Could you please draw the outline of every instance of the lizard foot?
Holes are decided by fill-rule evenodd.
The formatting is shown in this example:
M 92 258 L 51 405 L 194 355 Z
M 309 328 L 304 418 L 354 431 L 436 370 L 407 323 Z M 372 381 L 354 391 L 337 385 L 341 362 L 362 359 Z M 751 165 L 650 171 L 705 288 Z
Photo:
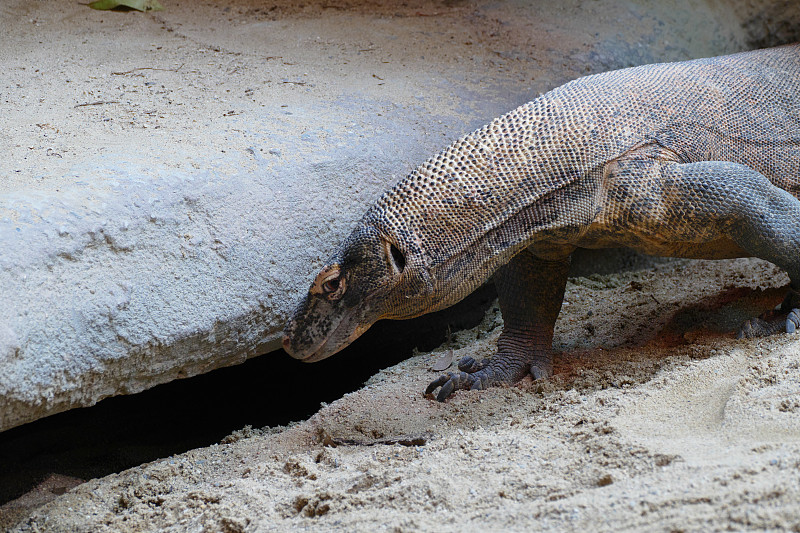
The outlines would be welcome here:
M 751 318 L 742 325 L 736 337 L 740 339 L 768 336 L 779 333 L 794 333 L 800 326 L 800 293 L 794 290 L 790 290 L 781 305 L 774 310 L 766 312 L 756 318 Z
M 429 384 L 425 391 L 426 395 L 441 387 L 436 399 L 441 402 L 445 401 L 455 390 L 482 390 L 492 386 L 516 383 L 530 371 L 534 379 L 542 379 L 552 375 L 552 362 L 550 357 L 545 355 L 535 358 L 533 362 L 507 354 L 498 354 L 493 358 L 478 362 L 473 358 L 468 356 L 461 359 L 457 366 L 461 372 L 444 374 Z
M 800 309 L 795 308 L 787 313 L 772 311 L 763 314 L 759 317 L 748 319 L 741 327 L 737 335 L 737 339 L 760 337 L 767 336 L 779 333 L 794 333 L 800 326 Z

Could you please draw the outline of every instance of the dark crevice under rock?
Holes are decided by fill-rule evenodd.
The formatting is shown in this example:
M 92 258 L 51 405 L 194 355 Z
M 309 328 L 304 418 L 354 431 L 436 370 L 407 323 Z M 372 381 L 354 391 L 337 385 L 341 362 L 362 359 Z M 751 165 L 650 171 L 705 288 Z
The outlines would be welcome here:
M 453 308 L 408 321 L 380 321 L 352 345 L 329 359 L 311 364 L 300 362 L 279 351 L 253 358 L 241 364 L 191 378 L 171 382 L 134 395 L 109 398 L 91 407 L 68 411 L 0 433 L 0 505 L 22 495 L 54 473 L 82 479 L 96 478 L 160 458 L 216 443 L 232 432 L 248 425 L 255 427 L 275 426 L 307 418 L 318 410 L 321 402 L 331 402 L 356 389 L 378 371 L 409 357 L 413 349 L 430 350 L 444 342 L 448 326 L 455 330 L 475 327 L 495 297 L 494 286 L 486 285 Z
M 161 385 L 135 395 L 113 397 L 87 408 L 75 409 L 0 433 L 0 504 L 17 498 L 53 474 L 85 479 L 100 477 L 153 460 L 218 442 L 230 433 L 248 425 L 255 427 L 274 426 L 305 419 L 317 411 L 321 402 L 331 402 L 356 389 L 378 371 L 408 358 L 414 348 L 430 351 L 445 342 L 448 326 L 454 331 L 478 325 L 496 296 L 493 285 L 487 284 L 454 307 L 409 321 L 380 321 L 351 346 L 326 360 L 311 364 L 294 360 L 281 351 L 265 354 L 235 366 L 219 369 L 210 373 Z M 575 255 L 571 275 L 576 276 L 641 269 L 663 260 L 624 250 L 579 250 Z

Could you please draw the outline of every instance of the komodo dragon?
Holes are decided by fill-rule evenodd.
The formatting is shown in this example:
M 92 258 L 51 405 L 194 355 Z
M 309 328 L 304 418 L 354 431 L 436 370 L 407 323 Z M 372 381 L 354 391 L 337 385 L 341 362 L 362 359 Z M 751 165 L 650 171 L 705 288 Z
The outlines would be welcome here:
M 462 138 L 417 168 L 378 199 L 326 264 L 286 325 L 283 347 L 294 357 L 310 362 L 327 358 L 353 341 L 379 319 L 406 319 L 442 309 L 458 302 L 494 275 L 504 324 L 495 357 L 478 362 L 468 356 L 459 362 L 460 372 L 447 374 L 431 383 L 426 394 L 441 386 L 437 399 L 443 401 L 455 390 L 515 383 L 530 372 L 535 380 L 552 375 L 552 336 L 565 289 L 570 255 L 577 247 L 600 248 L 626 246 L 651 255 L 714 259 L 753 256 L 770 261 L 788 272 L 792 284 L 776 320 L 750 319 L 739 333 L 747 337 L 794 330 L 800 323 L 800 76 L 800 44 L 714 58 L 636 67 L 579 78 L 551 91 Z

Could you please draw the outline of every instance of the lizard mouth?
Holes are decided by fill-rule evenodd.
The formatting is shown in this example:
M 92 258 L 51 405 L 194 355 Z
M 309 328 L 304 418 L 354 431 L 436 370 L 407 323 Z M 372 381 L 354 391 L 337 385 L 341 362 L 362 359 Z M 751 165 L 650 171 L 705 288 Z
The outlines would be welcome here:
M 348 346 L 365 332 L 372 324 L 365 325 L 360 324 L 348 335 L 342 339 L 338 339 L 338 342 L 331 343 L 331 340 L 335 338 L 335 334 L 339 331 L 341 324 L 333 335 L 324 340 L 317 350 L 308 356 L 301 359 L 302 361 L 307 363 L 316 362 L 331 356 Z
M 331 337 L 325 339 L 319 344 L 313 348 L 313 351 L 299 353 L 286 350 L 293 357 L 303 362 L 310 363 L 322 360 L 334 354 L 337 350 L 327 350 L 326 347 Z M 284 347 L 289 339 L 290 338 L 286 337 L 284 341 Z
M 338 349 L 329 351 L 325 349 L 327 343 L 327 339 L 316 351 L 298 359 L 305 363 L 311 363 L 320 361 L 329 357 L 339 351 Z
M 293 346 L 292 340 L 296 335 L 296 331 L 289 331 L 284 335 L 283 342 L 284 350 L 294 358 L 309 363 L 316 362 L 328 358 L 343 349 L 359 337 L 372 325 L 372 321 L 363 322 L 363 316 L 354 320 L 355 309 L 342 317 L 332 332 L 314 344 L 304 347 Z

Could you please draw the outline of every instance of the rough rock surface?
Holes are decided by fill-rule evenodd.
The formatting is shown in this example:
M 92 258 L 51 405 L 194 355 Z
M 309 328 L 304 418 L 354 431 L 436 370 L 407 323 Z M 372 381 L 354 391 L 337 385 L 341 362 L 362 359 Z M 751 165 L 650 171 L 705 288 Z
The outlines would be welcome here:
M 642 63 L 715 55 L 746 48 L 753 39 L 752 6 L 739 13 L 710 2 L 569 2 L 533 9 L 525 2 L 477 3 L 310 3 L 298 8 L 291 2 L 165 2 L 167 11 L 147 14 L 92 11 L 80 3 L 11 1 L 1 6 L 0 64 L 4 73 L 0 86 L 3 120 L 0 195 L 0 431 L 60 411 L 235 363 L 274 348 L 291 302 L 369 202 L 412 167 L 462 133 L 558 84 L 583 74 Z

